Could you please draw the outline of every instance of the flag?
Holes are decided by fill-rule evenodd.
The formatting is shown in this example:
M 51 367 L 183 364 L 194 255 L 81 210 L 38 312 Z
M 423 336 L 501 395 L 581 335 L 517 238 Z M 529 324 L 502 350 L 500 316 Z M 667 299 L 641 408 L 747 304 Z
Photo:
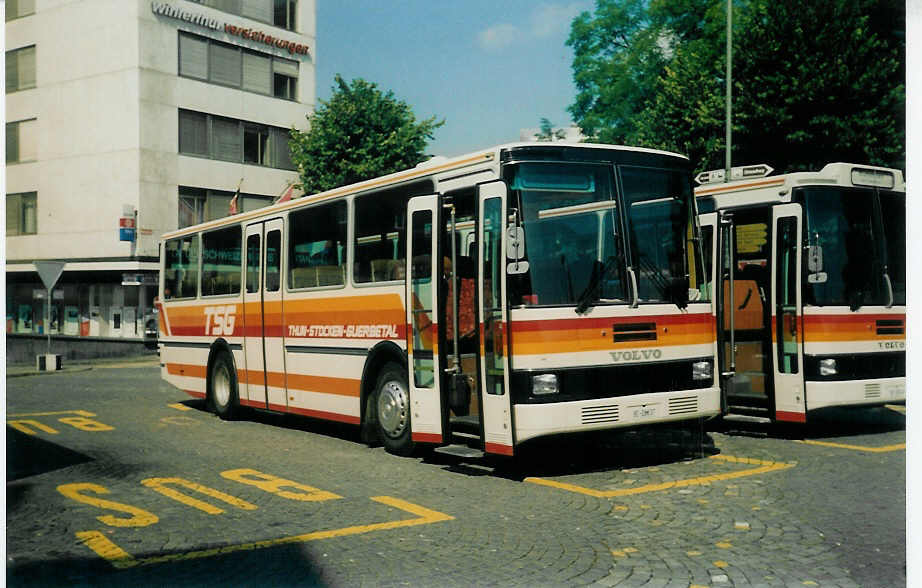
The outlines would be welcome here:
M 293 196 L 293 191 L 295 186 L 292 182 L 279 198 L 274 203 L 280 203 L 285 202 L 291 200 Z
M 242 178 L 238 184 L 236 191 L 230 202 L 229 207 L 229 214 L 233 215 L 238 213 L 238 198 L 240 194 L 240 187 L 242 183 L 243 179 Z

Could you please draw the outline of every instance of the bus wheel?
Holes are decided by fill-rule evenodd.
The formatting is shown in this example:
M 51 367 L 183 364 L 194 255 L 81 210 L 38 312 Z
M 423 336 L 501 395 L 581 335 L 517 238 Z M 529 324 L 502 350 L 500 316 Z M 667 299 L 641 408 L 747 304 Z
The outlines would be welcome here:
M 380 437 L 387 451 L 397 455 L 408 456 L 413 453 L 415 446 L 411 439 L 409 387 L 406 371 L 394 363 L 387 363 L 379 375 L 376 386 L 375 409 L 375 414 Z
M 211 397 L 215 412 L 221 419 L 230 420 L 235 416 L 238 403 L 238 388 L 236 374 L 231 356 L 226 352 L 219 352 L 212 365 L 211 372 Z

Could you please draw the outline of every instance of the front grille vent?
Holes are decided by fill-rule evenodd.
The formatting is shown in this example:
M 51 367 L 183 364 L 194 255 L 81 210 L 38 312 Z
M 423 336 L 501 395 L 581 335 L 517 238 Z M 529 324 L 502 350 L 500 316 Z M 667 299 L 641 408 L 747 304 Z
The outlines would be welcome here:
M 903 320 L 897 319 L 882 319 L 876 321 L 876 326 L 877 328 L 876 333 L 879 335 L 904 335 L 904 325 Z
M 689 414 L 698 412 L 698 400 L 697 396 L 689 396 L 683 397 L 670 398 L 668 402 L 669 415 Z
M 614 423 L 619 420 L 619 405 L 602 405 L 582 408 L 582 424 Z
M 873 383 L 871 384 L 865 384 L 865 399 L 879 399 L 881 396 L 881 387 L 879 383 Z

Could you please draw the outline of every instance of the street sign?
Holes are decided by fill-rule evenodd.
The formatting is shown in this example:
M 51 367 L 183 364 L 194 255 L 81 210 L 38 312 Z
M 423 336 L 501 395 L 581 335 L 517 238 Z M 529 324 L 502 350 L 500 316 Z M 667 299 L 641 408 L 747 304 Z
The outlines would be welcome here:
M 63 272 L 66 263 L 58 261 L 35 261 L 33 263 L 41 279 L 47 290 L 52 290 Z

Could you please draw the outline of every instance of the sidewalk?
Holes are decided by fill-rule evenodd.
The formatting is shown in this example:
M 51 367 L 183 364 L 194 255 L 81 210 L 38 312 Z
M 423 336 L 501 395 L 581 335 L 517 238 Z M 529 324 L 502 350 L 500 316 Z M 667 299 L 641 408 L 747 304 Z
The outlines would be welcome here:
M 6 364 L 6 378 L 60 374 L 65 373 L 72 373 L 97 369 L 109 369 L 131 367 L 159 367 L 159 355 L 152 353 L 143 355 L 77 360 L 70 360 L 62 359 L 62 369 L 57 371 L 37 371 L 34 364 Z

